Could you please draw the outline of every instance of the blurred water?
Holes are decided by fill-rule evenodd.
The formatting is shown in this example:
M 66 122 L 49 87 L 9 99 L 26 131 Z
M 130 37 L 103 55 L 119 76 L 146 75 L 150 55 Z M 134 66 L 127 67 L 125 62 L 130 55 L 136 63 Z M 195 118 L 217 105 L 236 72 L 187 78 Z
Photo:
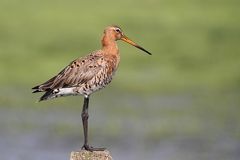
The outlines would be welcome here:
M 223 104 L 215 107 L 213 102 L 219 98 L 213 97 L 209 100 L 208 98 L 189 95 L 170 95 L 172 96 L 161 95 L 142 98 L 126 95 L 121 95 L 121 103 L 111 107 L 103 106 L 112 100 L 107 101 L 108 96 L 96 96 L 90 107 L 90 144 L 101 147 L 107 147 L 114 159 L 135 160 L 147 159 L 182 160 L 210 160 L 214 159 L 223 160 L 237 160 L 240 156 L 239 127 L 239 122 L 236 111 L 238 106 L 237 99 L 225 96 L 218 104 Z M 44 103 L 38 103 L 33 108 L 27 107 L 0 107 L 0 150 L 1 160 L 32 160 L 53 159 L 64 160 L 69 159 L 70 152 L 79 149 L 82 144 L 82 126 L 80 116 L 81 108 L 61 106 L 43 107 Z M 45 103 L 59 104 L 58 101 L 54 101 Z M 72 98 L 77 101 L 79 99 Z

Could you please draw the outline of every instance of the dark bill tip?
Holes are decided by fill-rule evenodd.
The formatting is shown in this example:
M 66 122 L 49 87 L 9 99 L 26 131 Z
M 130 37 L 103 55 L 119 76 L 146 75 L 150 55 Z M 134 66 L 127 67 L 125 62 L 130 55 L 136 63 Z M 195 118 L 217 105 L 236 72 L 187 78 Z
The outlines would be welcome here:
M 137 44 L 128 38 L 127 36 L 123 35 L 121 39 L 122 40 L 132 45 L 133 46 L 134 46 L 139 49 L 145 52 L 150 55 L 153 55 L 151 53 L 146 50 L 142 47 Z
M 150 55 L 152 55 L 152 53 L 151 53 L 145 49 L 140 46 L 136 45 L 135 47 L 136 47 L 141 50 L 145 52 Z

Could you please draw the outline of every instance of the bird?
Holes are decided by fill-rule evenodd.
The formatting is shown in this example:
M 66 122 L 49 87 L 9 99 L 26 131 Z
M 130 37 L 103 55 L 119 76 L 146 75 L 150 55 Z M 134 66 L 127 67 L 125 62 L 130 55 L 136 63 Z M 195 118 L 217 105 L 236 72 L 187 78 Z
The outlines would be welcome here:
M 151 53 L 130 39 L 125 35 L 120 27 L 116 25 L 112 25 L 105 28 L 103 34 L 101 41 L 102 47 L 101 49 L 92 52 L 86 56 L 82 57 L 76 59 L 71 62 L 55 76 L 43 83 L 32 88 L 32 93 L 42 92 L 46 92 L 40 97 L 39 101 L 43 101 L 65 96 L 71 96 L 80 95 L 84 97 L 84 100 L 81 114 L 83 129 L 84 139 L 84 143 L 82 149 L 89 151 L 102 151 L 107 148 L 94 148 L 88 144 L 88 123 L 89 113 L 88 115 L 89 99 L 91 94 L 107 86 L 111 82 L 114 75 L 118 67 L 120 60 L 120 55 L 117 43 L 118 40 L 122 40 L 143 51 L 150 55 Z

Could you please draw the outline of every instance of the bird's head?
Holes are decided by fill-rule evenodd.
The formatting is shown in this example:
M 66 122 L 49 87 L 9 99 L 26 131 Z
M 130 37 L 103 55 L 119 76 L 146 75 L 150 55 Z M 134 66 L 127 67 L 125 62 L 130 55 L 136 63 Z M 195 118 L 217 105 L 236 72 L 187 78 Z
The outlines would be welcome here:
M 123 32 L 121 28 L 115 25 L 107 27 L 104 31 L 104 36 L 112 37 L 110 38 L 115 41 L 120 40 L 121 40 L 128 43 L 137 48 L 147 53 L 147 54 L 151 55 L 151 53 L 146 50 L 142 47 L 140 46 L 136 43 L 128 38 Z

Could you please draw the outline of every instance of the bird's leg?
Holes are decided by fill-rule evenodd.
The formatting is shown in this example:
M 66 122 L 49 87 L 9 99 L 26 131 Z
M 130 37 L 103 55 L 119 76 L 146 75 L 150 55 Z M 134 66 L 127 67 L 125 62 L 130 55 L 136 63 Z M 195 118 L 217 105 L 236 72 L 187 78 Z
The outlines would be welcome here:
M 89 97 L 85 96 L 87 97 L 84 97 L 84 102 L 81 116 L 82 118 L 83 127 L 84 135 L 84 146 L 83 144 L 82 149 L 84 149 L 90 151 L 102 151 L 106 149 L 104 148 L 94 148 L 88 145 L 88 118 L 89 116 L 88 111 Z
M 84 97 L 84 102 L 81 116 L 82 118 L 83 127 L 84 135 L 84 144 L 83 148 L 84 148 L 86 149 L 88 145 L 88 120 L 89 114 L 88 116 L 88 111 L 89 97 Z

